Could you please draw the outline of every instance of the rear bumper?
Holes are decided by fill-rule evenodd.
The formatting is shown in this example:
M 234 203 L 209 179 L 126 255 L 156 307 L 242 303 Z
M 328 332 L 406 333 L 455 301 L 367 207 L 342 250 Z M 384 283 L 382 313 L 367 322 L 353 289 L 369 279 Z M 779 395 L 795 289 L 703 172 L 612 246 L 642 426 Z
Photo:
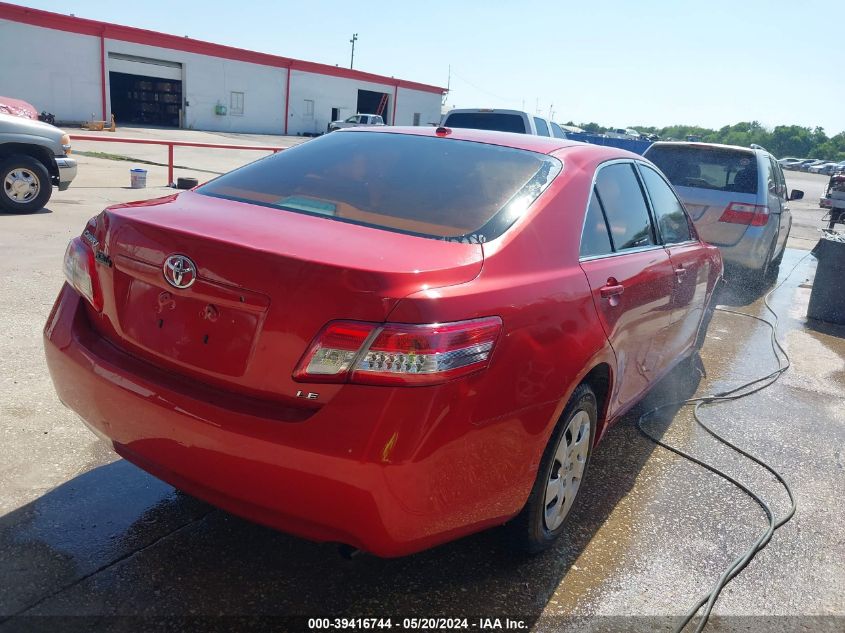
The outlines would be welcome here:
M 739 242 L 730 246 L 717 245 L 722 255 L 725 266 L 739 267 L 750 270 L 760 270 L 765 266 L 773 241 L 776 236 L 776 223 L 771 221 L 766 226 L 760 227 L 749 226 Z
M 549 420 L 555 405 L 541 406 L 517 416 L 503 416 L 485 423 L 471 422 L 461 403 L 459 380 L 436 387 L 409 389 L 345 386 L 328 405 L 295 421 L 284 421 L 285 410 L 268 415 L 234 402 L 227 407 L 224 396 L 210 400 L 174 376 L 140 361 L 107 343 L 92 329 L 80 295 L 65 284 L 44 329 L 47 364 L 60 399 L 83 418 L 96 433 L 109 439 L 119 454 L 164 481 L 235 514 L 311 540 L 342 542 L 381 556 L 405 555 L 503 522 L 521 510 L 533 482 L 532 464 L 542 450 L 542 438 L 526 434 L 526 417 Z

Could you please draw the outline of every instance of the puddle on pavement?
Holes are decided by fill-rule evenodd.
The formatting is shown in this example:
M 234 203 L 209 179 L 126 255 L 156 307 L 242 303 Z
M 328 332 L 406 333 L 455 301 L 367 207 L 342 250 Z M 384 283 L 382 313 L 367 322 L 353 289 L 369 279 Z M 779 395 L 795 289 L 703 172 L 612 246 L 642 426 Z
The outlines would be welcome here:
M 587 614 L 595 607 L 592 603 L 602 597 L 602 608 L 607 607 L 607 596 L 630 580 L 620 575 L 620 570 L 630 566 L 631 561 L 626 559 L 643 547 L 637 540 L 661 521 L 654 513 L 666 505 L 666 479 L 682 458 L 670 456 L 659 447 L 642 466 L 634 485 L 625 497 L 621 499 L 568 570 L 550 597 L 541 617 L 558 614 Z M 800 287 L 807 279 L 812 280 L 816 261 L 811 257 L 802 262 L 787 282 L 773 294 L 770 303 L 780 316 L 779 336 L 788 348 L 801 352 L 793 354 L 792 375 L 813 386 L 815 391 L 829 391 L 832 383 L 840 395 L 845 381 L 845 363 L 842 352 L 844 341 L 806 329 L 806 306 L 810 291 Z M 703 379 L 698 390 L 699 395 L 734 386 L 778 368 L 777 362 L 771 350 L 769 328 L 758 321 L 746 323 L 742 316 L 717 313 L 712 323 L 702 355 L 706 371 L 713 379 Z M 687 409 L 676 414 L 664 439 L 681 447 L 690 446 L 694 437 L 703 435 Z M 743 295 L 734 289 L 726 307 L 765 318 L 771 318 L 760 296 Z M 805 253 L 798 251 L 788 251 L 782 269 L 786 275 Z M 659 434 L 670 422 L 647 425 Z

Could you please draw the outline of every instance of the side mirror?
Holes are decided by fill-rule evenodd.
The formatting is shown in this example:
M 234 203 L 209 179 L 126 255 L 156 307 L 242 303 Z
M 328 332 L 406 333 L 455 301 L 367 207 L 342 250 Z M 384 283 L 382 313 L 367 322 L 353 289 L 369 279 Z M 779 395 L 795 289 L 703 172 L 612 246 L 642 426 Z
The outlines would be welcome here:
M 803 199 L 805 193 L 801 190 L 793 189 L 789 197 L 789 201 L 795 200 L 799 200 Z

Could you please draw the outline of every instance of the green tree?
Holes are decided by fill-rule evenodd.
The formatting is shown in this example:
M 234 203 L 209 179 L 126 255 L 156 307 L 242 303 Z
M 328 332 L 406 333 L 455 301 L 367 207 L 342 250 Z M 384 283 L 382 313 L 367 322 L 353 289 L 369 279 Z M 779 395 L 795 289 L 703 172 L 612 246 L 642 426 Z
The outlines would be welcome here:
M 734 145 L 745 147 L 756 144 L 765 148 L 777 157 L 784 157 L 788 156 L 826 159 L 838 161 L 845 160 L 845 131 L 829 138 L 822 127 L 813 128 L 796 125 L 779 125 L 770 130 L 757 121 L 747 121 L 725 126 L 717 130 L 694 125 L 673 125 L 662 127 L 636 125 L 630 126 L 643 133 L 656 134 L 663 139 L 685 140 L 689 136 L 694 136 L 705 142 Z M 588 132 L 603 133 L 610 129 L 594 122 L 577 125 Z M 566 125 L 572 125 L 571 121 Z

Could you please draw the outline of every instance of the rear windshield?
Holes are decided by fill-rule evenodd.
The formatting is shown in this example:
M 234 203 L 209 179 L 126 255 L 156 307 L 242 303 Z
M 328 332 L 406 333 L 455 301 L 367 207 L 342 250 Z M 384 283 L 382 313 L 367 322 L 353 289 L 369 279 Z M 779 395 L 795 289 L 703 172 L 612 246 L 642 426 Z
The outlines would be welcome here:
M 443 125 L 447 127 L 458 128 L 466 128 L 521 133 L 527 133 L 525 119 L 521 116 L 516 114 L 489 112 L 483 112 L 475 113 L 469 112 L 467 113 L 453 113 L 448 115 Z
M 304 143 L 224 175 L 197 189 L 200 194 L 265 206 L 283 211 L 313 215 L 431 238 L 468 242 L 483 242 L 496 238 L 507 230 L 562 169 L 558 159 L 533 152 L 481 143 L 392 133 L 356 132 L 336 132 Z
M 690 147 L 675 147 L 654 145 L 648 151 L 645 156 L 661 169 L 671 183 L 677 187 L 688 187 L 740 193 L 756 194 L 758 181 L 756 157 L 753 153 L 729 149 Z

